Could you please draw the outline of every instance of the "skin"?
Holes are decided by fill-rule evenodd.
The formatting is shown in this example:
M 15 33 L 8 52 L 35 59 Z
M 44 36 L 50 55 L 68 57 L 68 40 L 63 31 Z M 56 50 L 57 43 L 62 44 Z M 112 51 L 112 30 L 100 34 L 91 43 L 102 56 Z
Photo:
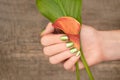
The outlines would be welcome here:
M 81 37 L 82 47 L 86 60 L 89 66 L 95 65 L 102 62 L 107 61 L 116 60 L 120 60 L 120 30 L 112 31 L 99 31 L 91 27 L 86 25 L 82 25 L 80 37 Z M 64 41 L 60 40 L 60 37 L 66 34 L 53 34 L 54 29 L 51 23 L 49 23 L 46 28 L 41 34 L 41 44 L 42 44 L 44 48 L 43 49 L 44 54 L 49 57 L 49 62 L 52 64 L 63 64 L 63 66 L 66 70 L 73 71 L 75 70 L 75 64 L 78 60 L 79 62 L 79 68 L 81 69 L 85 68 L 84 67 L 80 59 L 79 60 L 80 56 L 75 56 L 75 54 L 72 54 L 70 53 L 70 49 L 66 47 L 66 42 L 68 42 L 69 41 Z

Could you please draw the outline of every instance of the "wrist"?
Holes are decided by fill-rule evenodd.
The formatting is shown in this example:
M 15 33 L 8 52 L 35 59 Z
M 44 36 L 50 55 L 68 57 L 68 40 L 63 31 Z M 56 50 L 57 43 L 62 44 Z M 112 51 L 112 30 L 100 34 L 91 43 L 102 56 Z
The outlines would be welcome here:
M 120 59 L 120 35 L 119 37 L 120 31 L 98 31 L 100 39 L 102 52 L 103 52 L 103 57 L 104 61 L 118 60 Z

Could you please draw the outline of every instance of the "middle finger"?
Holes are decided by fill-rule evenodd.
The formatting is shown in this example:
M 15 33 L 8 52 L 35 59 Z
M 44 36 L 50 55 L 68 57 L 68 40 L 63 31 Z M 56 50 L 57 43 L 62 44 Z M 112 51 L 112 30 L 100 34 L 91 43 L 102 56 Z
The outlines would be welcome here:
M 68 42 L 66 43 L 61 43 L 49 46 L 45 47 L 44 47 L 43 51 L 44 49 L 44 54 L 48 56 L 51 56 L 59 53 L 69 49 L 70 48 L 74 45 L 72 42 Z

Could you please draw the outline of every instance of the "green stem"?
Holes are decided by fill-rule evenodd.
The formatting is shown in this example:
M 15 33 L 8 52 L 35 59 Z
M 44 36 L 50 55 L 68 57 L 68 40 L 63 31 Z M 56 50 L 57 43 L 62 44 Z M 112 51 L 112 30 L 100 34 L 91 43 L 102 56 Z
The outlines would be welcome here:
M 93 76 L 87 63 L 83 54 L 82 47 L 82 45 L 80 49 L 81 53 L 81 59 L 86 70 L 90 80 L 94 80 Z
M 80 80 L 80 76 L 79 67 L 79 63 L 77 61 L 75 65 L 76 65 L 76 80 Z

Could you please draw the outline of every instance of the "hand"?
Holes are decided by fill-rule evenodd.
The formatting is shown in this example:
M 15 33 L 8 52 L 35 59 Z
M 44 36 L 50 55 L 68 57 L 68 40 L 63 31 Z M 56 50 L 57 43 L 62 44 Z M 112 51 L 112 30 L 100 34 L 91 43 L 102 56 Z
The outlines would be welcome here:
M 69 42 L 67 38 L 69 37 L 65 36 L 65 34 L 53 34 L 54 29 L 51 24 L 52 23 L 49 23 L 44 31 L 42 32 L 41 37 L 42 35 L 41 39 L 41 43 L 44 47 L 43 50 L 45 55 L 49 56 L 49 60 L 51 64 L 55 64 L 62 63 L 65 69 L 68 70 L 74 71 L 75 69 L 75 64 L 78 60 L 79 61 L 79 65 L 80 69 L 84 68 L 84 67 L 80 59 L 80 56 L 74 56 L 76 55 L 71 53 L 71 48 L 69 48 L 73 46 L 73 44 L 71 43 L 67 43 Z M 103 52 L 101 46 L 102 48 L 101 42 L 99 38 L 99 34 L 98 31 L 91 27 L 84 25 L 82 25 L 81 33 L 80 37 L 81 36 L 82 47 L 84 54 L 84 55 L 89 66 L 91 66 L 101 62 L 105 59 L 104 58 Z M 65 41 L 62 41 L 61 38 L 65 39 Z

